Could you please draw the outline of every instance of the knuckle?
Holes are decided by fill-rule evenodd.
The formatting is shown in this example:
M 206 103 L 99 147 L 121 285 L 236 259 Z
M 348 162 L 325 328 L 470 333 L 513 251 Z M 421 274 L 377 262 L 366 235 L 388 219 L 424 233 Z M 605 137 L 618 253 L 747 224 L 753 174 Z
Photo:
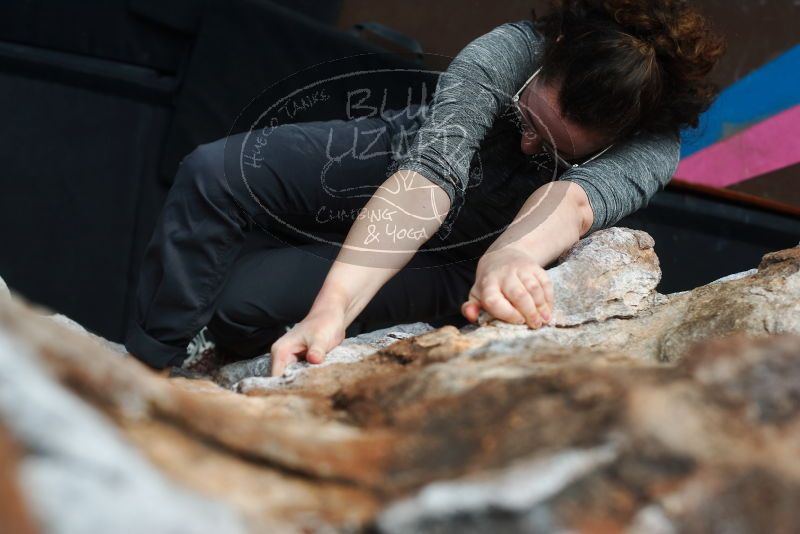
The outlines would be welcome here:
M 535 292 L 540 290 L 540 286 L 539 285 L 536 281 L 530 280 L 526 280 L 524 283 L 525 287 L 530 294 L 532 294 Z
M 537 279 L 536 281 L 532 281 L 530 285 L 530 291 L 532 292 L 543 293 L 543 288 Z
M 523 300 L 528 293 L 526 289 L 522 287 L 515 287 L 509 291 L 509 296 L 516 300 Z

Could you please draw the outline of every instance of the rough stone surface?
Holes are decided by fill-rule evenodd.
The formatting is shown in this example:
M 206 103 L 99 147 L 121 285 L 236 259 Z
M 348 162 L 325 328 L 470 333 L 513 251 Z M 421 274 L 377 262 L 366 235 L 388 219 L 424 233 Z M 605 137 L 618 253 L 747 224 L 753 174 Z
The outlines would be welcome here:
M 2 278 L 1 276 L 0 279 L 0 300 L 4 299 L 5 298 L 10 298 L 10 292 L 6 284 Z
M 548 326 L 535 330 L 496 321 L 485 327 L 464 335 L 482 350 L 509 350 L 523 347 L 528 350 L 547 350 L 555 347 L 578 346 L 602 351 L 621 352 L 649 362 L 657 361 L 670 362 L 677 361 L 696 343 L 710 338 L 742 333 L 756 337 L 784 333 L 800 333 L 800 274 L 797 269 L 800 262 L 800 247 L 765 255 L 757 272 L 739 276 L 733 276 L 727 281 L 717 281 L 690 291 L 654 299 L 653 305 L 629 318 L 613 317 L 603 321 L 594 321 L 583 324 L 580 328 L 563 328 Z M 485 345 L 490 341 L 496 341 L 495 345 Z
M 300 365 L 283 377 L 264 377 L 269 361 L 264 357 L 219 368 L 207 379 L 168 378 L 119 353 L 83 330 L 34 312 L 13 298 L 0 303 L 0 423 L 22 447 L 18 467 L 30 510 L 46 531 L 67 532 L 99 525 L 113 532 L 120 518 L 153 531 L 286 532 L 371 531 L 386 532 L 783 532 L 800 521 L 800 314 L 800 248 L 767 254 L 757 269 L 673 296 L 655 293 L 659 267 L 647 234 L 618 229 L 581 242 L 551 271 L 559 294 L 559 320 L 535 331 L 490 319 L 482 326 L 432 328 L 424 323 L 400 326 L 345 341 L 322 366 Z M 149 515 L 140 512 L 148 495 Z
M 82 325 L 62 314 L 53 314 L 48 316 L 49 319 L 65 326 L 76 332 L 84 334 L 99 344 L 121 355 L 129 355 L 124 345 L 107 340 L 106 339 L 88 332 Z

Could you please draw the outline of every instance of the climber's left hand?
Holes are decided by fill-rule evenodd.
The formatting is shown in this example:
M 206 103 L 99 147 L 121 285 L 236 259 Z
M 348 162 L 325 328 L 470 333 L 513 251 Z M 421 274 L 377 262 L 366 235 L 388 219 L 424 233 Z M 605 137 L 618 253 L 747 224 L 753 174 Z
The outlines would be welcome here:
M 475 282 L 470 291 L 468 299 L 462 306 L 461 311 L 465 318 L 474 323 L 477 319 L 478 313 L 482 308 L 495 318 L 514 324 L 526 324 L 531 328 L 538 328 L 551 320 L 553 305 L 553 288 L 546 271 L 527 253 L 513 247 L 506 247 L 484 255 L 478 262 Z

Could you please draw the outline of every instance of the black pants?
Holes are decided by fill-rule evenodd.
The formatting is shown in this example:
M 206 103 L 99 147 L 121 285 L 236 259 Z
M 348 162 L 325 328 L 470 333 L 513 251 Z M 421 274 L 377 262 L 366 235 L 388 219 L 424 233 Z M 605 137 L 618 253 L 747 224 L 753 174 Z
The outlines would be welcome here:
M 356 214 L 375 190 L 392 172 L 390 135 L 410 120 L 405 113 L 393 119 L 381 118 L 309 122 L 281 125 L 260 138 L 255 133 L 239 134 L 200 146 L 183 159 L 146 252 L 142 267 L 133 316 L 125 341 L 128 351 L 157 369 L 181 363 L 187 343 L 206 324 L 219 345 L 241 357 L 251 357 L 267 351 L 272 343 L 285 332 L 285 326 L 300 321 L 308 311 Z M 380 290 L 352 325 L 346 335 L 402 322 L 431 321 L 445 317 L 456 318 L 473 282 L 477 256 L 427 251 L 418 254 Z M 438 238 L 431 238 L 422 248 L 436 248 Z M 350 153 L 351 157 L 330 157 Z

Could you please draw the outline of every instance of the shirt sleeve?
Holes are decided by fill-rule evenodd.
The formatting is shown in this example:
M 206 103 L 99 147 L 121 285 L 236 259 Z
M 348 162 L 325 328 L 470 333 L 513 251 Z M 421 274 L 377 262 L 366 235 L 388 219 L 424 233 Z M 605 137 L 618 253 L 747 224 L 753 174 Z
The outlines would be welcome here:
M 680 157 L 680 139 L 677 135 L 667 134 L 639 133 L 616 145 L 594 160 L 578 167 L 565 171 L 558 179 L 578 183 L 587 194 L 593 213 L 593 223 L 588 233 L 612 226 L 624 217 L 646 206 L 653 195 L 664 188 L 672 177 L 678 165 Z
M 467 44 L 451 62 L 445 72 L 440 75 L 425 119 L 405 154 L 398 158 L 397 170 L 415 171 L 444 189 L 450 198 L 451 206 L 438 233 L 442 239 L 449 234 L 456 216 L 463 205 L 469 180 L 470 163 L 483 138 L 505 105 L 534 71 L 541 52 L 541 40 L 530 22 L 522 20 L 503 24 Z

